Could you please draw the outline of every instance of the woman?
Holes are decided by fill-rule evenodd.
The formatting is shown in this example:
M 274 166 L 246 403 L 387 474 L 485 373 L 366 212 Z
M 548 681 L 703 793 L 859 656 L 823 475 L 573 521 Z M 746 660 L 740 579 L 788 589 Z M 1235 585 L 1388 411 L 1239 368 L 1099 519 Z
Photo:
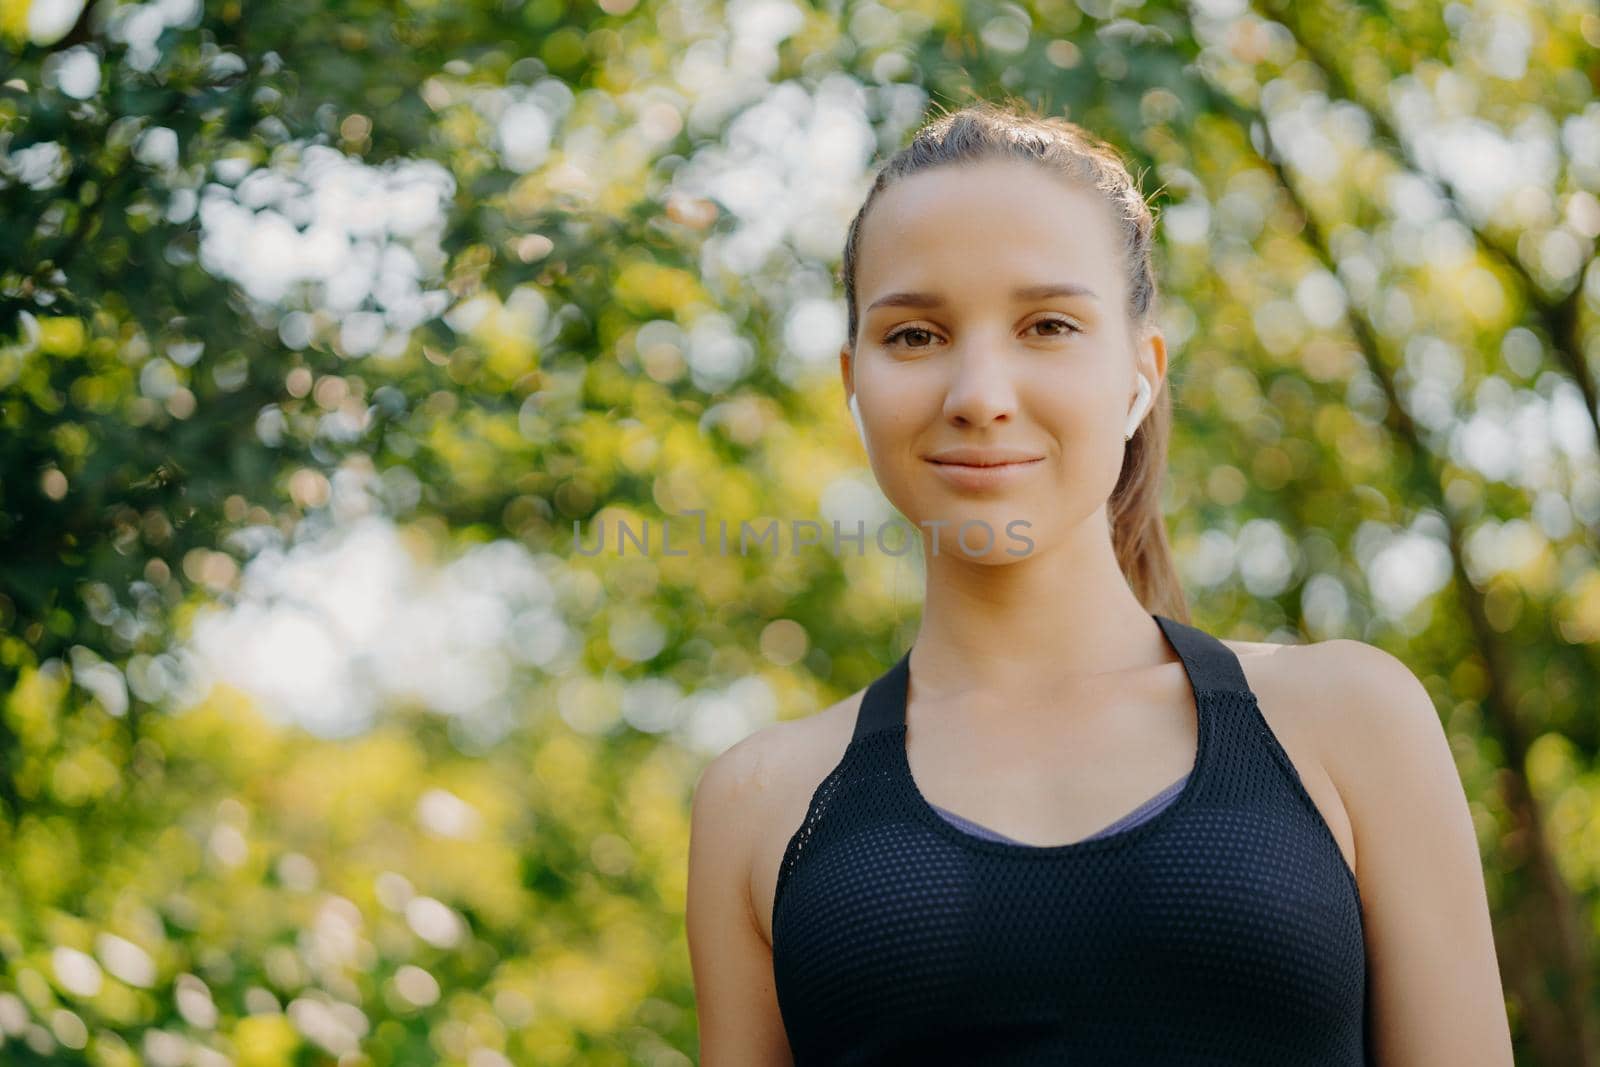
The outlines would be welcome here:
M 686 916 L 705 1067 L 769 1064 L 1012 1064 L 1511 1065 L 1511 1047 L 1474 827 L 1447 742 L 1426 689 L 1394 656 L 1351 639 L 1290 646 L 1220 640 L 1190 625 L 1165 538 L 1158 496 L 1171 420 L 1165 341 L 1156 325 L 1151 212 L 1115 152 L 1074 124 L 986 101 L 936 119 L 885 166 L 851 228 L 842 265 L 850 323 L 840 371 L 873 471 L 889 500 L 922 531 L 927 561 L 923 619 L 908 654 L 864 691 L 810 717 L 765 728 L 718 756 L 703 773 L 694 800 Z

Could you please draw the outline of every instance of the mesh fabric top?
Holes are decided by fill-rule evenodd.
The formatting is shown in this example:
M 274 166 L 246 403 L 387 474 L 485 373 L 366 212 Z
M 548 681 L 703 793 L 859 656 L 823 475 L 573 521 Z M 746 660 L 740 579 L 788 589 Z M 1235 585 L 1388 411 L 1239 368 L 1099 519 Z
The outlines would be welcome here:
M 1160 615 L 1153 615 L 1186 668 L 1198 715 L 1197 759 L 1176 797 L 1148 819 L 1119 831 L 1053 847 L 986 839 L 950 823 L 921 795 L 911 776 L 905 745 L 910 652 L 867 689 L 847 751 L 816 789 L 780 863 L 772 919 L 774 976 L 779 1006 L 797 1067 L 896 1064 L 1364 1065 L 1371 1062 L 1362 907 L 1357 882 L 1328 827 L 1263 716 L 1234 653 L 1208 633 Z

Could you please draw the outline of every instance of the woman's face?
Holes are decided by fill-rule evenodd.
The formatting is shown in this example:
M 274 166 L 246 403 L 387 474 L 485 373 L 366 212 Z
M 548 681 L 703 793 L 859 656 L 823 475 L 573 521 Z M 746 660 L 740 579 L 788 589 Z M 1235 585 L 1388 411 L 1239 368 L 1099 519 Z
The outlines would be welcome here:
M 1023 161 L 991 161 L 974 165 L 945 167 L 904 179 L 881 193 L 862 222 L 856 271 L 859 324 L 856 348 L 840 352 L 846 391 L 854 387 L 875 475 L 887 498 L 929 538 L 938 527 L 938 554 L 1003 564 L 1046 550 L 1092 520 L 1100 522 L 1124 461 L 1124 429 L 1142 370 L 1156 391 L 1165 372 L 1165 342 L 1153 328 L 1136 341 L 1130 332 L 1120 243 L 1106 201 Z M 940 455 L 984 464 L 1018 456 L 1032 461 L 984 473 L 936 461 Z M 962 550 L 956 531 L 973 520 L 988 524 L 993 546 L 979 558 L 990 534 L 971 524 Z M 1007 533 L 1013 520 L 1026 520 L 1018 535 Z

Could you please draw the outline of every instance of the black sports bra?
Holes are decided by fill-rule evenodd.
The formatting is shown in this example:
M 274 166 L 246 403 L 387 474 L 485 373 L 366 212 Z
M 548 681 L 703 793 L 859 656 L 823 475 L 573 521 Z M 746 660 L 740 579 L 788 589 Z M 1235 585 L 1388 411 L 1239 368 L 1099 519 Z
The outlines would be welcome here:
M 905 746 L 910 652 L 867 689 L 847 751 L 818 787 L 780 862 L 772 919 L 774 980 L 783 1022 L 798 1067 L 895 1064 L 1363 1065 L 1370 1062 L 1367 975 L 1360 890 L 1337 842 L 1265 720 L 1232 650 L 1198 628 L 1153 615 L 1186 669 L 1197 709 L 1199 738 L 1194 766 L 1174 800 L 1137 825 L 1053 847 L 987 839 L 953 825 L 922 797 L 911 777 Z

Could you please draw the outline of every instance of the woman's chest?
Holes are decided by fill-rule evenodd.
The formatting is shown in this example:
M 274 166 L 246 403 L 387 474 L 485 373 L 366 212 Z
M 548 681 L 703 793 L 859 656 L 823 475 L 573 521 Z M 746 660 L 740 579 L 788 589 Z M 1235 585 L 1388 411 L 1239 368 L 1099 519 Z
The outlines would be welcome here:
M 774 973 L 780 1005 L 792 1035 L 825 1035 L 847 1047 L 863 1047 L 890 1034 L 1048 1033 L 1082 1055 L 1094 1054 L 1097 1026 L 1125 1041 L 1143 1031 L 1131 1013 L 1162 1005 L 1165 1051 L 1173 1040 L 1240 1040 L 1254 1026 L 1261 1042 L 1271 1042 L 1271 1027 L 1293 1018 L 1302 1033 L 1331 1049 L 1358 1034 L 1365 991 L 1360 909 L 1328 840 L 1314 833 L 1303 805 L 1288 791 L 1253 803 L 1193 802 L 1139 837 L 1049 856 L 965 847 L 936 827 L 905 818 L 852 819 L 866 795 L 841 798 L 838 822 L 818 821 L 800 859 L 787 870 L 774 922 Z
M 1256 694 L 1261 716 L 1286 754 L 1352 875 L 1356 870 L 1353 828 L 1338 789 L 1320 761 L 1315 708 L 1306 702 L 1320 697 L 1296 689 L 1291 653 L 1301 650 L 1271 645 L 1272 655 L 1241 655 L 1241 663 Z M 819 782 L 838 761 L 848 742 L 858 701 L 852 698 L 820 713 L 801 756 L 789 762 L 796 769 L 765 811 L 751 813 L 756 822 L 749 877 L 749 890 L 759 928 L 768 945 L 772 945 L 772 912 L 786 845 L 803 822 Z M 1070 839 L 1073 835 L 1064 833 L 1056 836 Z

